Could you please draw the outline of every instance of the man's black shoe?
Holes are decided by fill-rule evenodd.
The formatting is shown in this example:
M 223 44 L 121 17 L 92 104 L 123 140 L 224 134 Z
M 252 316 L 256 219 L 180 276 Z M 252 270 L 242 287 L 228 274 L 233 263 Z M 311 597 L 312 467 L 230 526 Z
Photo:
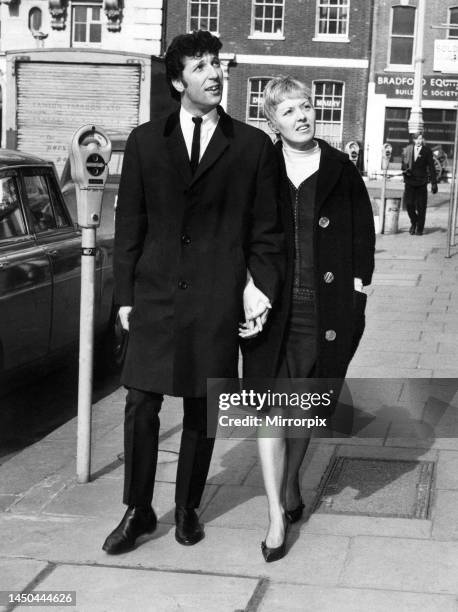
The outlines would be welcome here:
M 154 532 L 157 525 L 157 518 L 152 508 L 134 507 L 129 507 L 119 525 L 108 536 L 103 546 L 103 550 L 109 554 L 119 554 L 127 552 L 135 548 L 135 542 L 138 537 L 144 534 Z
M 409 234 L 413 235 L 414 233 L 415 235 L 416 228 L 416 224 L 412 224 L 409 230 Z
M 422 230 L 418 230 L 418 228 L 415 233 L 418 237 L 419 236 L 423 235 L 423 231 Z
M 175 520 L 176 524 L 175 537 L 178 542 L 183 545 L 193 545 L 195 544 L 204 538 L 204 533 L 202 525 L 199 523 L 197 515 L 194 508 L 188 508 L 181 506 L 177 506 L 175 512 Z

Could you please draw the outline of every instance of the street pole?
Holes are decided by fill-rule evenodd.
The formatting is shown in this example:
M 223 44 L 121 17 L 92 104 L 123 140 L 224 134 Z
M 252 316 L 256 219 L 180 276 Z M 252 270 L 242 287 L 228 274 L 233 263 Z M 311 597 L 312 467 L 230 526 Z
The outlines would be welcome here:
M 380 230 L 380 234 L 384 234 L 385 219 L 386 197 L 386 188 L 387 172 L 387 168 L 384 168 L 383 170 L 380 200 L 380 213 L 379 211 L 380 216 L 379 220 Z
M 458 161 L 458 156 L 456 153 L 458 146 L 458 108 L 457 110 L 455 129 L 454 157 L 454 184 L 452 213 L 451 217 L 450 238 L 450 245 L 455 247 L 456 241 L 456 234 L 457 212 L 458 192 L 456 182 L 457 171 Z
M 408 129 L 410 134 L 423 132 L 424 125 L 421 105 L 423 81 L 424 47 L 425 11 L 425 0 L 418 0 L 418 16 L 415 40 L 414 59 L 414 80 L 412 108 L 408 124 Z
M 77 440 L 77 480 L 80 484 L 89 482 L 90 476 L 91 450 L 91 424 L 92 402 L 93 361 L 94 326 L 95 278 L 96 228 L 82 228 L 82 237 L 81 286 L 79 371 L 78 394 L 78 417 Z
M 452 168 L 452 175 L 450 195 L 449 206 L 449 211 L 447 231 L 447 242 L 446 257 L 450 259 L 451 253 L 451 247 L 456 244 L 455 240 L 456 226 L 457 206 L 458 192 L 456 180 L 457 178 L 458 154 L 458 108 L 457 106 L 456 115 L 454 149 Z

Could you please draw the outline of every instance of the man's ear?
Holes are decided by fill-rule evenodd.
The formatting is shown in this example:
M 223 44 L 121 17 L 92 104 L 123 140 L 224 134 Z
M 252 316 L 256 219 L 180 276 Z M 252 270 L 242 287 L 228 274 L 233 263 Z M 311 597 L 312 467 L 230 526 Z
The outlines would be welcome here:
M 269 119 L 267 120 L 267 124 L 269 128 L 273 133 L 278 135 L 279 134 L 279 130 L 278 129 L 275 125 L 276 124 Z
M 184 85 L 181 79 L 173 79 L 172 82 L 173 87 L 181 94 L 184 90 Z

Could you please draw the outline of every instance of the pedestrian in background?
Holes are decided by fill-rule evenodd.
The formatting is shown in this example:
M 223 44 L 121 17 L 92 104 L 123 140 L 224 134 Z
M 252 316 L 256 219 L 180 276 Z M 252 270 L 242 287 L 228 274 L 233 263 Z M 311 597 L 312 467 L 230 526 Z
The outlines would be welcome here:
M 140 535 L 154 531 L 157 521 L 152 502 L 158 453 L 159 416 L 164 394 L 183 397 L 184 418 L 177 470 L 175 498 L 175 539 L 182 545 L 194 545 L 205 536 L 196 512 L 200 504 L 215 441 L 207 435 L 206 390 L 207 378 L 237 378 L 238 357 L 238 327 L 245 306 L 246 324 L 261 330 L 271 304 L 278 298 L 284 271 L 283 236 L 278 214 L 278 192 L 280 168 L 273 144 L 265 133 L 229 117 L 220 106 L 224 78 L 218 55 L 222 45 L 219 38 L 202 31 L 175 37 L 166 52 L 165 63 L 171 91 L 180 102 L 180 108 L 167 118 L 143 124 L 132 131 L 126 146 L 116 214 L 114 263 L 115 297 L 122 326 L 130 332 L 121 382 L 128 388 L 124 433 L 125 462 L 124 501 L 128 508 L 120 524 L 107 538 L 103 547 L 109 555 L 131 551 Z
M 424 142 L 423 133 L 419 132 L 411 135 L 412 142 L 403 150 L 402 159 L 402 170 L 404 177 L 405 188 L 404 193 L 404 204 L 410 219 L 411 225 L 409 232 L 412 235 L 422 235 L 424 230 L 427 202 L 427 185 L 430 180 L 431 184 L 431 191 L 433 194 L 437 193 L 437 180 L 432 151 Z

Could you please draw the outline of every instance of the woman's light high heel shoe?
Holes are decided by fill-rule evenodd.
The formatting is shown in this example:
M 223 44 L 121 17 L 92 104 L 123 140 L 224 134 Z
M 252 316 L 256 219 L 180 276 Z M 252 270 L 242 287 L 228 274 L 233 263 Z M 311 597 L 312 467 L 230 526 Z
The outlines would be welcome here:
M 289 524 L 286 521 L 285 527 L 285 531 L 283 541 L 281 545 L 277 547 L 271 548 L 267 546 L 264 540 L 261 544 L 261 549 L 264 560 L 268 563 L 273 562 L 279 560 L 285 556 L 286 550 L 286 541 Z
M 287 521 L 291 524 L 295 523 L 301 519 L 305 506 L 302 500 L 301 500 L 298 506 L 295 508 L 291 510 L 285 510 L 285 516 Z

